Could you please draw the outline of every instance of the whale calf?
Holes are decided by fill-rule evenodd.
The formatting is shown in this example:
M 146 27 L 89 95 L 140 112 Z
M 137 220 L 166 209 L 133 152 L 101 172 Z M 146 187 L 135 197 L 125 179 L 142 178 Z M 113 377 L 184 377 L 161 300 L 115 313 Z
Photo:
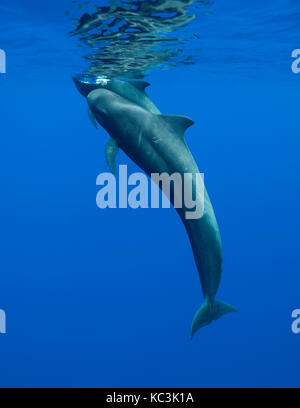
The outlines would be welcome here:
M 149 175 L 156 173 L 178 173 L 183 176 L 187 173 L 195 175 L 199 173 L 197 165 L 184 139 L 185 130 L 194 123 L 189 117 L 181 116 L 155 114 L 107 89 L 96 89 L 89 93 L 87 97 L 88 104 L 97 121 L 108 133 L 117 146 L 123 150 L 135 163 Z M 176 209 L 185 227 L 189 237 L 200 279 L 204 298 L 204 302 L 197 312 L 192 322 L 191 329 L 191 339 L 197 330 L 228 313 L 237 311 L 234 307 L 215 299 L 221 278 L 222 266 L 222 245 L 218 225 L 208 194 L 205 188 L 204 193 L 204 212 L 202 217 L 198 219 L 186 219 L 184 215 L 186 210 L 184 206 Z M 170 201 L 174 204 L 174 200 L 171 195 Z M 196 188 L 193 182 L 192 189 Z M 114 168 L 114 163 L 110 165 Z M 195 199 L 200 200 L 200 196 Z

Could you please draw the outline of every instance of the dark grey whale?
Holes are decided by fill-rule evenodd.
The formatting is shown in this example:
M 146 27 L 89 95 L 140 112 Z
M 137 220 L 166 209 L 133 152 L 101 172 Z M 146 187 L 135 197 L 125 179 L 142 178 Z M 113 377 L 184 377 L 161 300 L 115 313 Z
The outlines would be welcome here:
M 139 80 L 131 81 L 127 81 L 119 80 L 115 78 L 111 79 L 103 78 L 94 78 L 75 76 L 73 80 L 78 91 L 86 98 L 91 91 L 98 89 L 107 89 L 117 94 L 142 107 L 153 114 L 160 114 L 159 110 L 145 92 L 145 89 L 150 85 L 148 82 Z M 115 173 L 115 159 L 118 153 L 118 147 L 114 138 L 110 138 L 105 149 L 105 155 L 107 163 L 112 173 Z M 90 109 L 88 111 L 88 116 L 93 124 L 97 129 L 97 123 Z
M 90 108 L 97 121 L 109 134 L 117 147 L 121 148 L 135 163 L 149 175 L 153 173 L 178 173 L 182 175 L 189 173 L 194 175 L 199 174 L 199 169 L 184 139 L 184 131 L 194 123 L 191 119 L 181 116 L 155 114 L 119 95 L 107 89 L 96 89 L 88 94 L 87 99 Z M 234 307 L 215 299 L 221 278 L 222 266 L 222 245 L 219 230 L 211 202 L 205 188 L 204 199 L 204 212 L 202 217 L 197 219 L 189 219 L 185 217 L 186 210 L 185 206 L 176 209 L 187 231 L 200 277 L 204 298 L 204 302 L 196 314 L 192 322 L 191 333 L 191 339 L 197 330 L 228 313 L 237 311 Z M 109 165 L 114 169 L 114 162 Z M 196 188 L 193 182 L 192 189 Z M 171 201 L 174 205 L 173 199 L 171 195 Z

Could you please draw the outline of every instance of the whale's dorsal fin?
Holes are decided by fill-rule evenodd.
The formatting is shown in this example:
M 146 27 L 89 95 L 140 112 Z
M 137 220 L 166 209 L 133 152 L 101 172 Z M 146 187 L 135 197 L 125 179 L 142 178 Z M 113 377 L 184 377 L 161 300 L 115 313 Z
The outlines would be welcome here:
M 172 115 L 160 115 L 160 116 L 176 133 L 182 137 L 184 137 L 184 134 L 187 128 L 188 128 L 194 124 L 193 120 L 186 116 Z
M 106 160 L 109 168 L 112 173 L 115 174 L 115 170 L 116 168 L 115 164 L 115 160 L 119 150 L 119 146 L 115 140 L 116 139 L 110 138 L 106 146 L 105 151 Z
M 136 80 L 134 81 L 130 81 L 129 83 L 134 86 L 134 87 L 140 91 L 145 93 L 145 89 L 149 86 L 150 86 L 150 83 L 149 83 L 145 81 Z

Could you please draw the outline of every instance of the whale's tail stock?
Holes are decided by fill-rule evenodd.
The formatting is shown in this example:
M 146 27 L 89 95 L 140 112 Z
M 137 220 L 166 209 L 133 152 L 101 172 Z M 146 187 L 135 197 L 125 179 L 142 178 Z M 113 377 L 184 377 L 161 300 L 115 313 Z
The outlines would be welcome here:
M 236 308 L 228 304 L 215 300 L 211 301 L 210 299 L 206 298 L 204 302 L 198 310 L 194 317 L 191 328 L 191 340 L 194 335 L 200 328 L 205 326 L 209 324 L 213 321 L 218 319 L 224 315 L 233 312 L 237 312 Z

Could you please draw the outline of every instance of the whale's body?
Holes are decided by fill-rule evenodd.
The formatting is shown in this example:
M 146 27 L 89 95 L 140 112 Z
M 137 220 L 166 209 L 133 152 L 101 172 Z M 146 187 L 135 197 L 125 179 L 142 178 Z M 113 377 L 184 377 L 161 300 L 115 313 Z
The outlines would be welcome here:
M 111 91 L 106 89 L 97 89 L 88 94 L 87 99 L 90 108 L 97 121 L 110 135 L 116 146 L 120 147 L 133 161 L 149 175 L 153 173 L 180 173 L 183 177 L 185 173 L 199 174 L 199 169 L 184 139 L 184 131 L 194 123 L 188 117 L 155 114 Z M 196 314 L 192 323 L 191 332 L 191 338 L 198 329 L 227 313 L 237 311 L 231 305 L 215 300 L 221 277 L 222 267 L 222 245 L 219 230 L 213 208 L 206 190 L 204 196 L 204 212 L 202 217 L 198 219 L 188 219 L 184 216 L 186 208 L 176 208 L 188 234 L 199 274 L 204 297 L 204 302 Z M 110 166 L 114 171 L 114 166 Z

